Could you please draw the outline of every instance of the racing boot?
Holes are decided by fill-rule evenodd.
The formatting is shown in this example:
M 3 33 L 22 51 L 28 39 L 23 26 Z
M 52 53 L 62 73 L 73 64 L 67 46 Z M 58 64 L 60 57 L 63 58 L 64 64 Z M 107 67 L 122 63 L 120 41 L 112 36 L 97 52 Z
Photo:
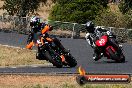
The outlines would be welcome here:
M 101 59 L 101 55 L 99 55 L 95 53 L 93 54 L 93 58 L 96 62 L 97 61 L 100 59 Z

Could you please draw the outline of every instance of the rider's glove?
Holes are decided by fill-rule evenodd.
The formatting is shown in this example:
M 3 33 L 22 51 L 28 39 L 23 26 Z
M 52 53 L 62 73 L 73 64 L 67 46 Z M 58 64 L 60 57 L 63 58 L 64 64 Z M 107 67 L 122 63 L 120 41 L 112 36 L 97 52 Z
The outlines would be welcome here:
M 37 44 L 41 44 L 43 43 L 39 40 L 37 40 Z
M 105 32 L 108 34 L 106 35 L 111 35 L 113 34 L 109 31 Z
M 115 36 L 112 32 L 108 31 L 107 30 L 107 34 L 108 36 L 116 39 L 116 34 Z
M 52 31 L 53 29 L 52 25 L 51 27 L 50 25 L 49 31 Z

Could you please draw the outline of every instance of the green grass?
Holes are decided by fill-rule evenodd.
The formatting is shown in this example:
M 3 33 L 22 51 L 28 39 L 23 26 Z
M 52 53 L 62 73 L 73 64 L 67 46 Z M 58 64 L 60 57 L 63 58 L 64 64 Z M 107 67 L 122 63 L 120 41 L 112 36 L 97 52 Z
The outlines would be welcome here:
M 109 84 L 103 84 L 105 85 L 101 84 L 87 84 L 83 86 L 75 85 L 65 83 L 65 84 L 62 85 L 58 87 L 53 87 L 52 85 L 52 87 L 39 84 L 35 85 L 27 86 L 21 87 L 24 88 L 131 88 L 131 86 L 126 85 L 122 85 L 114 84 L 116 85 L 112 84 L 111 85 Z

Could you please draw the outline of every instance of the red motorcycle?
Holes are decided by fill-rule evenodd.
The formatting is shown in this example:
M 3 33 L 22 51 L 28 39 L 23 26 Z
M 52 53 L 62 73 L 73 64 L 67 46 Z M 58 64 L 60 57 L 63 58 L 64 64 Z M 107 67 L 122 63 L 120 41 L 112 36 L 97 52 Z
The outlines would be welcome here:
M 105 56 L 103 57 L 107 57 L 109 59 L 115 60 L 115 61 L 120 63 L 125 62 L 125 57 L 122 51 L 122 49 L 119 45 L 114 38 L 108 37 L 110 36 L 103 34 L 105 35 L 102 35 L 99 37 L 98 38 L 95 42 L 95 45 L 98 47 L 96 48 L 100 50 L 99 51 Z

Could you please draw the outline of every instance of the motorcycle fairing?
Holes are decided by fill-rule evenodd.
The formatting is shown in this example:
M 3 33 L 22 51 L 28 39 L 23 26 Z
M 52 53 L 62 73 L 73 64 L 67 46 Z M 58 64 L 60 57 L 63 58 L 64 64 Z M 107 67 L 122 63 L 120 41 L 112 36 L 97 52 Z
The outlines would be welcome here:
M 103 36 L 98 40 L 95 42 L 97 46 L 105 46 L 108 40 L 108 37 L 105 35 Z

